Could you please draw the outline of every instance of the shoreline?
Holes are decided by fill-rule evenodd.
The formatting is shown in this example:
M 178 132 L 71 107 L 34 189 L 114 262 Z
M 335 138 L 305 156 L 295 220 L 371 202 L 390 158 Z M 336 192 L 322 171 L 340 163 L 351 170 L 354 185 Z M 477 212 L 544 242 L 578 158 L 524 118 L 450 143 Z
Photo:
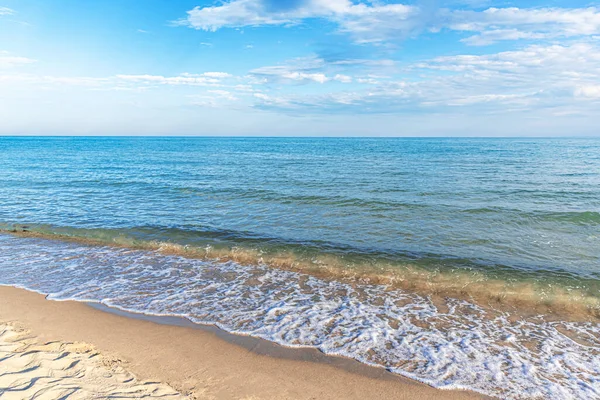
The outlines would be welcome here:
M 448 275 L 435 272 L 430 272 L 409 266 L 399 269 L 384 265 L 377 268 L 369 267 L 359 273 L 335 262 L 335 257 L 325 257 L 317 262 L 302 262 L 294 255 L 285 253 L 281 256 L 267 257 L 259 254 L 256 250 L 248 249 L 244 251 L 237 247 L 226 249 L 203 248 L 168 242 L 138 240 L 124 236 L 116 236 L 102 239 L 84 236 L 74 236 L 53 232 L 40 232 L 25 226 L 19 228 L 15 227 L 12 231 L 0 228 L 0 234 L 10 235 L 16 237 L 74 243 L 89 246 L 106 246 L 116 248 L 155 252 L 167 256 L 179 256 L 190 259 L 215 262 L 235 262 L 244 266 L 252 266 L 261 263 L 271 268 L 305 274 L 319 279 L 342 282 L 352 285 L 363 283 L 387 286 L 400 289 L 409 293 L 430 297 L 438 305 L 443 304 L 446 298 L 452 298 L 472 302 L 490 312 L 507 312 L 525 318 L 543 315 L 546 321 L 555 320 L 577 322 L 600 323 L 600 297 L 590 295 L 573 288 L 564 288 L 557 285 L 550 285 L 540 290 L 530 282 L 522 282 L 510 287 L 507 282 L 496 279 L 485 279 L 481 272 L 469 273 L 455 269 Z
M 339 399 L 382 398 L 409 399 L 477 399 L 490 398 L 473 392 L 440 390 L 424 384 L 348 358 L 327 355 L 315 349 L 286 347 L 261 339 L 228 333 L 216 327 L 199 325 L 180 317 L 158 317 L 120 311 L 100 304 L 69 301 L 53 301 L 35 292 L 8 286 L 0 286 L 0 322 L 17 322 L 45 342 L 89 342 L 103 354 L 114 355 L 123 361 L 127 369 L 143 380 L 163 382 L 191 398 L 202 399 Z

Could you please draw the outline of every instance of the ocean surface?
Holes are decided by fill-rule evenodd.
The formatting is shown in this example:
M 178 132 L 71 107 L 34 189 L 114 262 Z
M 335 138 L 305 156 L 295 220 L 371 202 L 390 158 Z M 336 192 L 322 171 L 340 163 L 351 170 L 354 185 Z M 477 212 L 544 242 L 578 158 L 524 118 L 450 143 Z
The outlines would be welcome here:
M 466 388 L 502 398 L 600 399 L 600 139 L 454 139 L 142 138 L 4 138 L 0 138 L 0 235 L 0 284 L 24 287 L 56 298 L 98 302 L 133 312 L 183 316 L 195 322 L 215 324 L 228 331 L 261 337 L 286 346 L 314 346 L 329 354 L 345 355 L 442 388 Z

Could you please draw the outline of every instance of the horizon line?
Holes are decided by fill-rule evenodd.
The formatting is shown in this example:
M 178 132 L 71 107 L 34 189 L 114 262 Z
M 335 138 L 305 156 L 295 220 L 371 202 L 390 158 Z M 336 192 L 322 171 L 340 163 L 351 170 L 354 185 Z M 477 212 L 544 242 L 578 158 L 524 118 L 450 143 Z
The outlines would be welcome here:
M 105 135 L 65 134 L 53 134 L 49 135 L 39 134 L 0 134 L 0 138 L 231 138 L 241 138 L 288 139 L 600 139 L 600 135 L 596 136 L 587 135 L 573 136 L 472 136 L 345 136 L 329 135 L 299 136 L 289 135 L 284 136 L 274 135 L 161 135 L 144 134 L 136 135 L 119 134 L 111 135 Z

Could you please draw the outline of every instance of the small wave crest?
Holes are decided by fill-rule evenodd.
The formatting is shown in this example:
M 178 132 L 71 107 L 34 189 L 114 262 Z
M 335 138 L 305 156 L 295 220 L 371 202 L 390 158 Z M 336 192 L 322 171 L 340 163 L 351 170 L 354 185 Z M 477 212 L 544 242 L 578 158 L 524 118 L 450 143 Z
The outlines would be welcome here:
M 551 213 L 549 218 L 578 224 L 600 224 L 600 212 L 588 211 L 582 212 L 573 212 Z
M 556 279 L 539 280 L 535 277 L 504 266 L 496 266 L 493 274 L 484 269 L 452 267 L 441 260 L 425 265 L 422 260 L 408 261 L 399 261 L 383 257 L 350 257 L 346 254 L 318 251 L 299 251 L 295 248 L 277 246 L 271 249 L 254 246 L 252 241 L 235 245 L 225 245 L 218 241 L 210 241 L 204 246 L 183 244 L 129 236 L 117 230 L 60 228 L 37 225 L 24 227 L 4 227 L 3 231 L 20 236 L 65 240 L 86 244 L 155 251 L 167 255 L 222 262 L 233 262 L 248 266 L 263 265 L 281 270 L 299 272 L 323 279 L 340 281 L 352 284 L 375 284 L 388 286 L 435 298 L 450 297 L 472 301 L 482 305 L 509 310 L 519 310 L 524 313 L 552 315 L 559 319 L 579 320 L 600 319 L 600 280 L 576 278 L 564 272 L 542 271 L 546 275 L 553 275 Z
M 505 215 L 514 214 L 520 219 L 532 219 L 543 220 L 553 222 L 565 222 L 574 224 L 589 225 L 593 225 L 600 224 L 600 212 L 592 211 L 571 211 L 559 212 L 537 211 L 526 211 L 489 207 L 482 207 L 480 208 L 471 208 L 462 210 L 463 213 L 470 214 L 491 214 L 495 213 Z

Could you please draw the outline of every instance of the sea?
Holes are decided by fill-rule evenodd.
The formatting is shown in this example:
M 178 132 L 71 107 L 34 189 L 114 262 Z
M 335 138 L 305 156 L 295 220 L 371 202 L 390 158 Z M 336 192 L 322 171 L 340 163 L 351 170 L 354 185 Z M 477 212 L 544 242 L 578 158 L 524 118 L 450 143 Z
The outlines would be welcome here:
M 312 347 L 328 354 L 349 357 L 443 389 L 466 389 L 502 399 L 600 399 L 600 138 L 360 138 L 158 137 L 0 137 L 0 284 L 24 288 L 48 295 L 50 299 L 95 302 L 130 312 L 183 317 L 195 323 L 215 325 L 231 333 L 254 336 L 291 347 Z

